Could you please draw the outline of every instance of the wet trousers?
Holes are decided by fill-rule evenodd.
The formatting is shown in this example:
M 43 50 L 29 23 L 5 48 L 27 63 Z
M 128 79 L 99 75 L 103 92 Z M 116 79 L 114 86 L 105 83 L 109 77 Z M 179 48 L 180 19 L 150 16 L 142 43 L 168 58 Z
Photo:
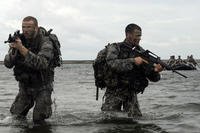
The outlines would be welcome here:
M 36 122 L 43 121 L 43 120 L 48 118 L 51 116 L 52 112 L 51 103 L 52 105 L 51 94 L 53 89 L 53 85 L 51 84 L 50 84 L 37 88 L 26 87 L 23 83 L 19 83 L 19 91 L 10 109 L 11 114 L 18 116 L 26 116 L 29 110 L 34 106 L 33 113 L 33 121 Z
M 127 112 L 129 116 L 142 116 L 142 113 L 141 113 L 136 93 L 130 91 L 129 89 L 125 88 L 107 88 L 104 96 L 105 100 L 103 104 L 102 105 L 101 110 L 104 111 L 122 111 Z

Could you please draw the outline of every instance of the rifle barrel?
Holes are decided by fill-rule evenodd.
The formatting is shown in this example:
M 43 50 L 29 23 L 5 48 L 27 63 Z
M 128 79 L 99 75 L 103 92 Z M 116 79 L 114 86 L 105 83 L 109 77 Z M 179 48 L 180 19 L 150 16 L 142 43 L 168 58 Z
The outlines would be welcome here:
M 97 86 L 96 91 L 96 99 L 98 102 L 99 92 L 99 88 Z
M 185 78 L 189 78 L 188 77 L 175 70 L 172 69 L 172 72 L 174 72 L 180 75 Z

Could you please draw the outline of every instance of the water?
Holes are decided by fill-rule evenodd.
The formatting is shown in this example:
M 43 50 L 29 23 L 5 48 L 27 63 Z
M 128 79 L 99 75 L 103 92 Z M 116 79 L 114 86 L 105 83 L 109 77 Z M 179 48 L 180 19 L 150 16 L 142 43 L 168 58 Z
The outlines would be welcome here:
M 182 71 L 180 72 L 190 77 L 186 79 L 174 73 L 167 71 L 162 72 L 162 79 L 156 83 L 150 83 L 149 87 L 145 90 L 144 94 L 138 94 L 143 117 L 139 118 L 131 119 L 126 116 L 126 114 L 117 114 L 118 118 L 113 115 L 105 114 L 100 111 L 102 101 L 101 99 L 105 90 L 100 90 L 99 101 L 95 101 L 95 93 L 96 89 L 94 85 L 93 71 L 91 64 L 67 64 L 60 68 L 56 69 L 55 81 L 54 85 L 55 91 L 51 97 L 54 101 L 53 108 L 53 116 L 49 119 L 47 121 L 46 125 L 40 126 L 32 124 L 32 109 L 28 114 L 26 121 L 18 121 L 12 118 L 9 112 L 9 109 L 18 91 L 17 83 L 14 79 L 12 71 L 0 65 L 0 74 L 1 72 L 0 81 L 0 132 L 3 133 L 74 133 L 147 133 L 200 133 L 200 127 L 200 71 Z

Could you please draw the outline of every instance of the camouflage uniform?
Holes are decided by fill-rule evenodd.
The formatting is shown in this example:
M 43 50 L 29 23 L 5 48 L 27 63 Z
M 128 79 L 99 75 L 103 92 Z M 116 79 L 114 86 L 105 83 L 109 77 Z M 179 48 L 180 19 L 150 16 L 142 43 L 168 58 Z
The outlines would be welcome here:
M 24 46 L 29 50 L 26 56 L 24 58 L 18 51 L 14 51 L 17 52 L 15 56 L 12 55 L 12 50 L 9 50 L 9 52 L 5 57 L 4 61 L 4 65 L 9 68 L 12 68 L 14 65 L 14 69 L 13 69 L 16 80 L 19 81 L 19 92 L 15 99 L 15 100 L 11 107 L 10 111 L 13 115 L 22 116 L 26 116 L 30 108 L 31 108 L 35 105 L 33 112 L 33 121 L 41 121 L 45 119 L 50 117 L 52 113 L 51 104 L 52 104 L 51 95 L 53 88 L 54 72 L 54 68 L 50 66 L 54 55 L 53 50 L 53 45 L 51 41 L 50 42 L 49 37 L 44 37 L 40 29 L 35 39 L 31 41 L 29 41 L 25 39 L 21 39 Z
M 110 70 L 108 74 L 108 75 L 112 75 L 110 79 L 113 80 L 109 82 L 113 85 L 107 87 L 104 97 L 105 97 L 105 101 L 102 106 L 102 111 L 121 111 L 121 109 L 126 112 L 130 115 L 136 115 L 142 116 L 139 106 L 137 98 L 137 93 L 143 92 L 146 86 L 147 88 L 148 84 L 148 79 L 155 82 L 161 79 L 159 73 L 153 71 L 153 68 L 147 67 L 143 65 L 139 66 L 136 66 L 131 58 L 133 58 L 136 56 L 130 47 L 126 47 L 132 45 L 128 44 L 124 41 L 125 42 L 118 43 L 114 45 L 109 45 L 107 49 L 107 55 L 106 59 L 108 66 Z M 137 47 L 137 49 L 144 50 L 140 47 Z

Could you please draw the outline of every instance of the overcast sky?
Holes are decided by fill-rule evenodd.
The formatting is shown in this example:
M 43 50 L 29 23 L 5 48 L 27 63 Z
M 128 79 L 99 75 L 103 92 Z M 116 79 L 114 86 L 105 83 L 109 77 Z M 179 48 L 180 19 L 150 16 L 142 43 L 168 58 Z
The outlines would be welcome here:
M 34 16 L 38 19 L 39 25 L 48 29 L 52 28 L 54 33 L 56 33 L 61 43 L 61 48 L 63 59 L 69 60 L 94 59 L 99 51 L 108 43 L 123 41 L 125 37 L 124 32 L 124 28 L 130 23 L 135 23 L 141 26 L 143 31 L 141 46 L 154 52 L 162 58 L 167 59 L 171 55 L 180 55 L 185 58 L 189 55 L 193 54 L 194 58 L 200 58 L 200 14 L 199 16 L 200 8 L 200 0 L 129 0 L 55 0 L 6 0 L 1 2 L 0 15 L 0 40 L 2 44 L 0 48 L 0 60 L 4 60 L 4 55 L 7 53 L 8 45 L 3 42 L 8 39 L 8 33 L 12 33 L 18 29 L 21 29 L 21 22 L 24 17 L 29 16 Z

